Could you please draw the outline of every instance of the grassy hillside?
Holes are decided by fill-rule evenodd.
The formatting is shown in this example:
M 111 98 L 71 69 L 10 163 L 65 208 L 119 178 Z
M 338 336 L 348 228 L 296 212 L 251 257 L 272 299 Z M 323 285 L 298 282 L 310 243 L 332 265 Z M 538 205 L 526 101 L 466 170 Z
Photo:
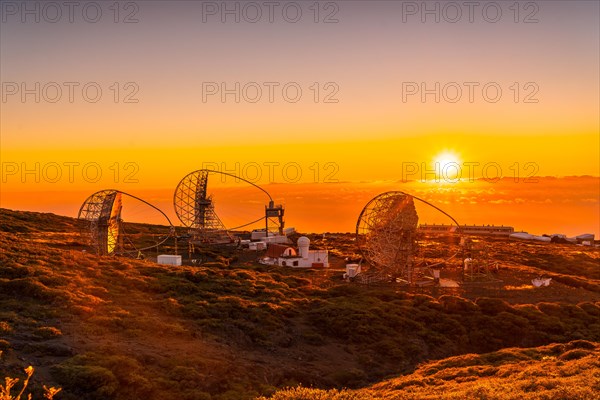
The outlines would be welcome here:
M 395 375 L 430 382 L 421 371 L 437 359 L 449 375 L 448 382 L 460 384 L 462 375 L 451 378 L 450 357 L 466 354 L 495 352 L 505 348 L 538 346 L 575 341 L 600 342 L 600 293 L 590 265 L 600 259 L 598 250 L 565 245 L 528 247 L 529 244 L 489 241 L 503 265 L 498 276 L 506 282 L 505 289 L 476 296 L 469 292 L 426 289 L 411 294 L 393 285 L 366 287 L 342 282 L 340 270 L 320 271 L 300 271 L 256 264 L 248 254 L 211 254 L 201 265 L 176 267 L 159 265 L 149 261 L 97 256 L 84 251 L 76 220 L 52 215 L 0 210 L 0 352 L 0 375 L 24 378 L 23 368 L 32 365 L 37 369 L 30 386 L 40 399 L 42 383 L 64 388 L 55 399 L 246 399 L 273 394 L 279 388 L 301 385 L 324 389 L 363 388 Z M 531 278 L 542 273 L 553 273 L 566 279 L 536 291 L 526 286 Z M 353 251 L 344 234 L 326 244 L 342 257 Z M 584 362 L 586 358 L 562 360 L 556 346 L 551 360 L 531 357 L 532 362 Z M 572 342 L 573 350 L 597 352 L 595 343 Z M 371 390 L 392 390 L 392 381 L 385 381 Z M 153 227 L 139 225 L 138 232 L 153 231 Z M 431 375 L 431 382 L 443 381 L 437 372 Z M 547 254 L 558 255 L 549 266 Z M 324 245 L 327 239 L 314 240 L 315 245 Z M 279 392 L 277 396 L 297 397 L 293 394 Z M 531 352 L 551 351 L 549 346 Z M 353 396 L 364 392 L 343 392 Z
M 299 387 L 280 391 L 270 398 L 274 400 L 368 400 L 372 399 L 409 400 L 413 399 L 432 400 L 456 400 L 473 399 L 500 400 L 509 399 L 532 400 L 586 400 L 597 399 L 600 392 L 600 345 L 586 341 L 575 341 L 565 344 L 558 344 L 528 349 L 512 348 L 480 355 L 472 354 L 445 359 L 441 361 L 427 363 L 421 366 L 412 374 L 382 382 L 366 389 L 356 390 L 319 390 Z

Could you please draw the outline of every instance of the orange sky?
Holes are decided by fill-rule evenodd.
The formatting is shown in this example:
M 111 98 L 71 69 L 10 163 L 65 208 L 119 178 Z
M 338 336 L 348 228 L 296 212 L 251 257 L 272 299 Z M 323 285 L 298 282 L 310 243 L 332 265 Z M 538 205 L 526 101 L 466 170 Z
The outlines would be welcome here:
M 473 182 L 450 183 L 396 182 L 317 184 L 272 184 L 264 186 L 277 202 L 285 204 L 287 225 L 296 227 L 300 231 L 326 232 L 353 231 L 360 211 L 370 199 L 380 193 L 391 190 L 406 191 L 432 203 L 449 213 L 462 224 L 484 224 L 511 225 L 516 229 L 538 234 L 564 233 L 570 235 L 576 235 L 588 232 L 600 236 L 600 216 L 599 211 L 600 177 L 573 177 L 569 178 L 541 178 L 535 183 L 516 182 L 512 179 L 505 179 L 495 182 L 480 180 Z M 212 186 L 217 213 L 229 228 L 257 219 L 262 215 L 267 198 L 261 193 L 245 185 L 222 185 L 217 183 Z M 81 204 L 91 192 L 85 191 L 53 192 L 45 192 L 41 202 L 39 195 L 31 192 L 3 192 L 2 205 L 9 208 L 54 212 L 59 214 L 75 216 Z M 173 189 L 142 189 L 129 192 L 141 197 L 164 210 L 174 223 L 179 224 L 172 205 Z M 163 217 L 153 210 L 133 200 L 124 200 L 123 218 L 127 221 L 166 223 Z M 444 220 L 432 220 L 433 214 L 420 210 L 421 222 L 448 223 Z
M 426 191 L 470 223 L 506 223 L 534 231 L 598 231 L 598 200 L 598 181 L 586 179 L 567 185 L 568 199 L 557 200 L 556 181 L 543 179 L 525 189 L 522 180 L 528 177 L 600 176 L 600 54 L 600 4 L 588 1 L 537 2 L 538 11 L 525 23 L 531 7 L 520 1 L 518 15 L 502 1 L 502 18 L 493 23 L 478 10 L 471 22 L 465 16 L 457 22 L 403 15 L 402 2 L 376 1 L 336 2 L 335 23 L 323 23 L 328 2 L 321 2 L 317 21 L 308 7 L 295 24 L 276 14 L 274 22 L 222 21 L 219 16 L 203 19 L 202 2 L 139 2 L 134 23 L 122 23 L 126 10 L 114 21 L 113 9 L 106 8 L 100 21 L 92 24 L 83 20 L 51 22 L 4 14 L 0 28 L 0 72 L 2 94 L 0 101 L 0 207 L 56 211 L 71 215 L 85 195 L 111 187 L 135 194 L 147 193 L 169 209 L 169 194 L 184 175 L 204 166 L 251 176 L 262 186 L 273 182 L 305 185 L 283 185 L 279 196 L 287 201 L 291 223 L 307 230 L 349 230 L 357 210 L 378 191 L 380 182 L 433 179 L 434 162 L 457 163 L 464 179 L 507 177 L 514 182 L 504 192 L 525 201 L 509 203 L 498 183 L 487 197 L 476 191 L 474 204 L 439 193 L 440 185 L 415 186 L 412 190 Z M 219 88 L 251 87 L 251 91 L 209 95 L 205 89 L 214 83 Z M 291 102 L 282 89 L 288 85 L 300 88 L 303 96 Z M 315 183 L 351 182 L 343 188 L 348 197 L 330 199 L 342 186 Z M 476 184 L 462 182 L 451 187 L 471 193 Z M 326 211 L 331 203 L 341 212 L 335 217 Z M 307 210 L 322 210 L 328 222 Z M 255 87 L 262 89 L 262 96 L 254 103 Z M 269 81 L 275 89 L 272 101 L 267 89 Z M 97 87 L 102 95 L 90 102 Z M 490 101 L 498 88 L 502 95 Z

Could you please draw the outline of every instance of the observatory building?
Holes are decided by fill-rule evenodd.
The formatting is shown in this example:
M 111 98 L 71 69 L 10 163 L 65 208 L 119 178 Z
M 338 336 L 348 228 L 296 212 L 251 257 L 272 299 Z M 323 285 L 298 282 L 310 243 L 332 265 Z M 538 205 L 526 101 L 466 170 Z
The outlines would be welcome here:
M 310 241 L 307 237 L 301 236 L 297 242 L 297 251 L 294 247 L 278 244 L 270 244 L 267 250 L 266 256 L 260 260 L 261 263 L 269 265 L 278 265 L 283 267 L 306 268 L 318 267 L 319 268 L 328 268 L 328 250 L 310 250 Z
M 422 232 L 431 233 L 451 233 L 456 232 L 458 228 L 460 228 L 460 233 L 471 235 L 485 235 L 508 236 L 514 233 L 514 228 L 510 226 L 484 225 L 462 225 L 458 227 L 456 225 L 436 224 L 421 224 L 418 229 Z

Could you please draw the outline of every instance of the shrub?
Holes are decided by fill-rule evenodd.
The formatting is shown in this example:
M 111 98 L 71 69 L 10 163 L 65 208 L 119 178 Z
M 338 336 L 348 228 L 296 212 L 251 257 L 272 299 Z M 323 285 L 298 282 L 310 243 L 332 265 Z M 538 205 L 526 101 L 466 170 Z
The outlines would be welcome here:
M 585 340 L 575 340 L 566 344 L 565 347 L 567 349 L 580 349 L 593 350 L 597 348 L 597 345 L 589 341 Z
M 0 286 L 1 292 L 8 293 L 18 297 L 28 297 L 44 301 L 53 301 L 59 298 L 61 293 L 56 290 L 47 287 L 38 281 L 32 278 L 21 278 L 12 280 L 0 279 Z
M 439 298 L 439 301 L 443 306 L 446 311 L 452 313 L 459 313 L 472 312 L 477 310 L 477 306 L 469 300 L 456 296 L 444 295 Z
M 2 339 L 0 339 L 0 353 L 1 355 L 2 351 L 6 351 L 10 349 L 11 347 L 10 343 L 6 340 Z
M 579 349 L 575 349 L 566 352 L 559 356 L 559 359 L 566 361 L 579 359 L 593 354 L 594 353 L 588 350 Z
M 597 318 L 600 318 L 600 307 L 593 303 L 585 302 L 586 303 L 582 303 L 578 304 L 579 307 L 587 313 Z
M 12 332 L 12 328 L 8 322 L 4 321 L 0 321 L 0 333 L 5 334 L 11 333 Z
M 57 328 L 53 327 L 39 327 L 34 331 L 34 335 L 35 335 L 42 339 L 50 339 L 61 336 L 62 332 Z
M 502 300 L 498 299 L 486 298 L 478 298 L 475 302 L 480 308 L 483 313 L 489 315 L 495 315 L 500 313 L 510 311 L 512 310 L 511 306 L 506 302 Z
M 62 364 L 52 368 L 53 375 L 74 393 L 85 395 L 85 398 L 91 400 L 105 400 L 114 399 L 117 393 L 119 387 L 119 383 L 117 379 L 110 370 L 99 366 L 78 365 L 70 364 Z
M 337 385 L 345 387 L 358 387 L 364 384 L 366 380 L 366 375 L 364 371 L 358 369 L 352 368 L 353 369 L 344 370 L 344 369 L 334 372 L 331 376 L 331 378 Z
M 302 335 L 303 340 L 307 343 L 313 345 L 319 346 L 325 344 L 325 339 L 320 334 L 313 332 L 304 332 Z

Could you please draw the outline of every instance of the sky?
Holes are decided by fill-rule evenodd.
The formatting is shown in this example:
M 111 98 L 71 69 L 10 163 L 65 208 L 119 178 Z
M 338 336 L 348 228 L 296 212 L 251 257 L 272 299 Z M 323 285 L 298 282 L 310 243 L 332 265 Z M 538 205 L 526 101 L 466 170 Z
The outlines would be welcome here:
M 600 235 L 599 199 L 600 177 L 600 54 L 600 7 L 597 1 L 510 1 L 486 2 L 334 1 L 222 2 L 190 1 L 76 2 L 69 6 L 61 2 L 3 2 L 0 9 L 0 105 L 1 207 L 75 215 L 83 199 L 95 191 L 114 187 L 135 194 L 147 194 L 173 215 L 170 200 L 178 181 L 191 171 L 207 167 L 241 175 L 263 185 L 277 186 L 277 197 L 286 203 L 290 224 L 314 231 L 352 230 L 361 207 L 381 189 L 411 190 L 430 193 L 434 200 L 457 213 L 465 223 L 501 223 L 537 233 L 589 231 Z M 449 188 L 475 200 L 477 207 L 441 194 Z M 482 196 L 480 185 L 492 187 L 494 195 Z M 568 202 L 555 188 L 569 190 Z

